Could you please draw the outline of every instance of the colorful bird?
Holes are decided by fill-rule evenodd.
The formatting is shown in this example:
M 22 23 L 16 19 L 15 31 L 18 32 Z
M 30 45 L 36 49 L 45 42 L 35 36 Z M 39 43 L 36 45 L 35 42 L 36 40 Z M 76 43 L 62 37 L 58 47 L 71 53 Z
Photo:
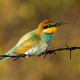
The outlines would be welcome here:
M 22 54 L 25 54 L 26 56 L 27 57 L 38 56 L 42 55 L 42 51 L 43 53 L 50 45 L 52 38 L 53 33 L 55 33 L 58 27 L 59 26 L 64 24 L 68 24 L 63 22 L 57 23 L 53 21 L 46 20 L 42 22 L 41 22 L 38 27 L 38 28 L 24 35 L 19 41 L 16 45 L 17 46 L 15 46 L 10 50 L 6 53 L 2 55 L 15 56 Z M 1 56 L 0 58 L 0 62 L 1 61 L 11 58 L 12 57 L 5 57 Z

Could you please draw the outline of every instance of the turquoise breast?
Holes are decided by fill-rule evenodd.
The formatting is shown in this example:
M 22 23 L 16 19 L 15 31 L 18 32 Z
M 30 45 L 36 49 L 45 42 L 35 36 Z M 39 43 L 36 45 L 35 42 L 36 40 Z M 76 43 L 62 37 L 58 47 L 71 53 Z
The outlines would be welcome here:
M 45 41 L 47 44 L 49 48 L 52 38 L 52 35 L 54 34 L 51 34 L 43 33 L 41 37 L 41 39 Z

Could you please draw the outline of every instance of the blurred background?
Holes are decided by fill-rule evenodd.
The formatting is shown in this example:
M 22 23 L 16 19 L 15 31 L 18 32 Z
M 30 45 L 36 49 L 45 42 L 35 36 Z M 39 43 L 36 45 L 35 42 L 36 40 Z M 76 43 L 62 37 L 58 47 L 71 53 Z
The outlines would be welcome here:
M 14 46 L 16 45 L 16 44 L 22 36 L 28 32 L 33 30 L 37 28 L 40 22 L 44 21 L 45 20 L 53 20 L 56 22 L 66 22 L 70 24 L 64 25 L 59 27 L 55 34 L 53 35 L 53 39 L 51 45 L 49 49 L 65 48 L 66 47 L 65 44 L 66 44 L 71 47 L 72 46 L 80 46 L 80 0 L 0 0 L 0 55 L 4 54 Z M 21 58 L 14 62 L 13 63 L 13 59 L 5 60 L 7 61 L 0 62 L 0 80 L 80 80 L 80 61 L 79 63 L 80 57 L 80 50 L 74 50 L 76 51 L 72 51 L 72 58 L 70 61 L 69 55 L 69 51 L 62 51 L 56 52 L 56 55 L 52 54 L 53 55 L 47 55 L 47 56 L 43 62 L 42 60 L 43 56 L 39 57 Z

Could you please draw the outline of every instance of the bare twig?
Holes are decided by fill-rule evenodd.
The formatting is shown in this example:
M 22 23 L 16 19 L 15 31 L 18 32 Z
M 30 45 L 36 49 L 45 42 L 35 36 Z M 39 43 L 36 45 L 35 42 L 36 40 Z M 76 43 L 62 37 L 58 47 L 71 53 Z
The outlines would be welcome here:
M 47 48 L 44 56 L 42 60 L 42 62 L 45 58 L 47 53 Z
M 53 50 L 49 50 L 46 52 L 48 53 L 44 52 L 41 54 L 44 55 L 46 53 L 46 55 L 49 54 L 53 54 L 51 53 L 57 54 L 54 52 L 59 51 L 66 50 L 70 50 L 70 60 L 71 58 L 71 51 L 76 49 L 80 49 L 80 47 L 68 47 L 65 43 L 65 46 L 67 46 L 67 48 L 61 48 Z

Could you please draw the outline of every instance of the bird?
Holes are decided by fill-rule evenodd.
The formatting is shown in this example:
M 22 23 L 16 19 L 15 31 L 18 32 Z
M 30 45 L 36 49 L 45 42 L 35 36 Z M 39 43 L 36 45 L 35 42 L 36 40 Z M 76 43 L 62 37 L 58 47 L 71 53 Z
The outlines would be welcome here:
M 25 57 L 39 56 L 41 56 L 44 51 L 49 47 L 52 39 L 53 34 L 55 33 L 59 26 L 64 25 L 62 24 L 66 24 L 68 23 L 61 22 L 57 23 L 52 20 L 46 20 L 42 22 L 41 22 L 38 27 L 38 28 L 32 31 L 27 33 L 22 37 L 21 38 L 17 44 L 10 50 L 6 53 L 4 54 L 0 57 L 0 61 L 2 61 L 12 58 L 10 57 L 4 57 L 4 55 L 9 56 L 15 56 L 22 55 L 23 54 L 27 56 Z

